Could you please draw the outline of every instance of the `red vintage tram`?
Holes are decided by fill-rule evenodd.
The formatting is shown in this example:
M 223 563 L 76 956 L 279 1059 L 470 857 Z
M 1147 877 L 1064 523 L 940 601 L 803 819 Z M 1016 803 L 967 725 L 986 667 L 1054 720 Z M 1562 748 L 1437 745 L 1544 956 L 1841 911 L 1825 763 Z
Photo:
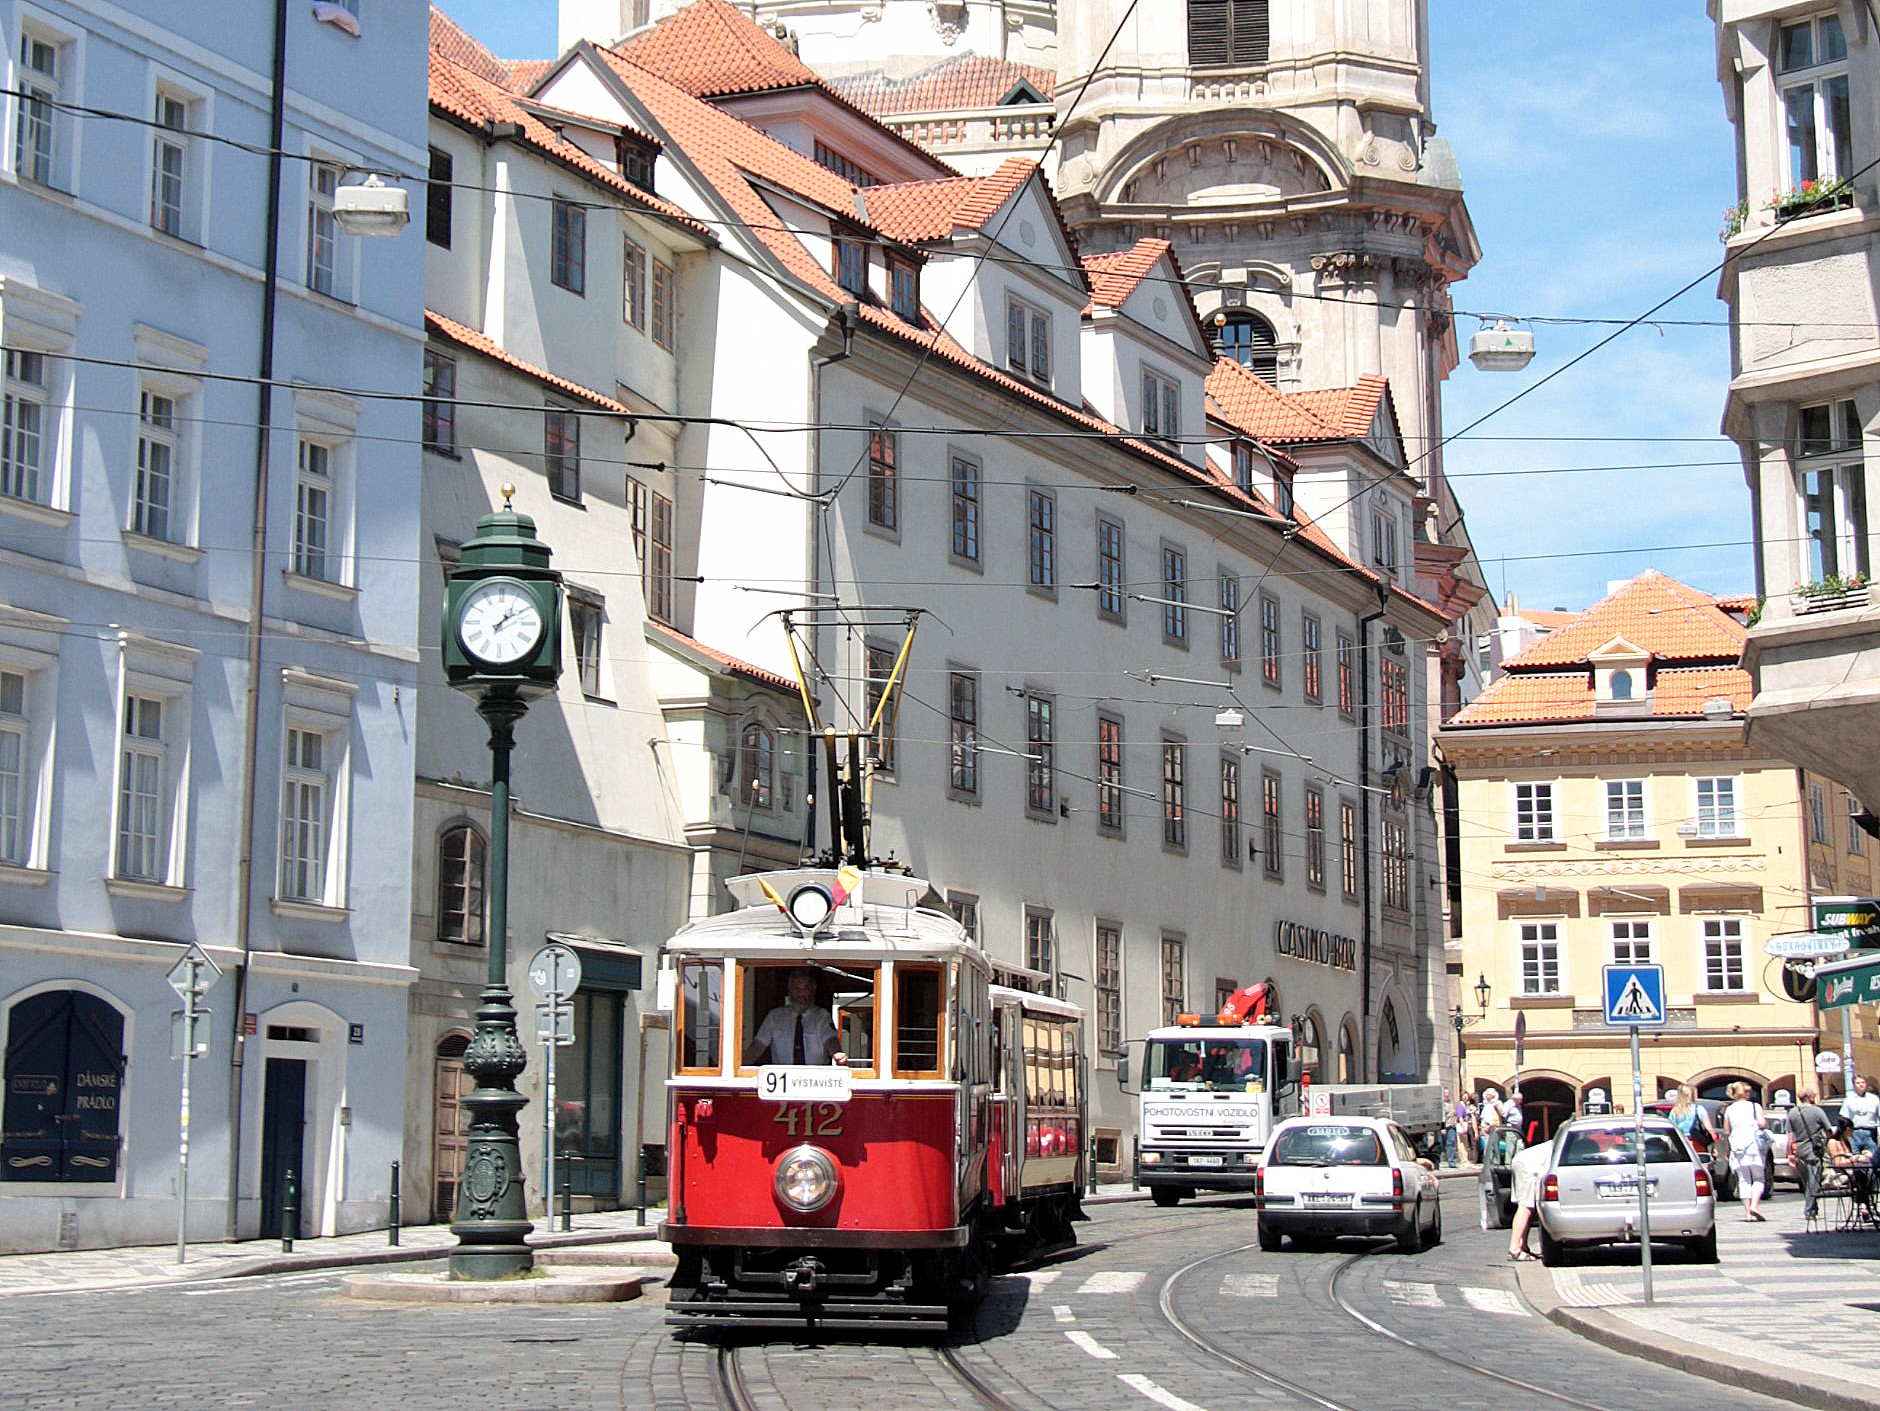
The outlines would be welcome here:
M 666 944 L 676 983 L 669 1105 L 669 1217 L 660 1230 L 678 1254 L 668 1318 L 692 1325 L 944 1328 L 950 1306 L 978 1297 L 1001 1260 L 1072 1242 L 1086 1160 L 1082 1013 L 1075 1005 L 993 983 L 989 959 L 947 912 L 922 905 L 930 886 L 902 871 L 847 865 L 749 875 L 730 882 L 740 908 L 689 926 Z M 780 1032 L 772 1011 L 796 1004 L 796 1052 L 764 1053 L 762 1034 Z M 803 1049 L 804 1009 L 821 1010 L 812 1028 L 833 1037 Z

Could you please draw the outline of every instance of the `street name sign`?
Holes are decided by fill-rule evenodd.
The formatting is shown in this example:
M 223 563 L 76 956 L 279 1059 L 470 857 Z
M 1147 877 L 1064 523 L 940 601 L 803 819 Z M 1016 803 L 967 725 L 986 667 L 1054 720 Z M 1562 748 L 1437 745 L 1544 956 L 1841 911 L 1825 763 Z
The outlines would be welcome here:
M 1604 1022 L 1611 1026 L 1663 1027 L 1666 1022 L 1665 988 L 1663 967 L 1654 963 L 1603 966 Z
M 1809 931 L 1780 934 L 1772 937 L 1762 946 L 1766 955 L 1777 958 L 1830 958 L 1845 955 L 1850 949 L 1849 933 L 1842 931 Z

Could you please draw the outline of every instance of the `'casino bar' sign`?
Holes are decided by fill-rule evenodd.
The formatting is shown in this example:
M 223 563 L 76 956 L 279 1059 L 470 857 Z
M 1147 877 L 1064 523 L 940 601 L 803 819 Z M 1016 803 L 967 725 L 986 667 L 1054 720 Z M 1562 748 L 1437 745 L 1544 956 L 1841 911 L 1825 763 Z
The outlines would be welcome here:
M 1348 972 L 1355 971 L 1357 943 L 1354 939 L 1286 920 L 1276 921 L 1274 945 L 1276 953 L 1306 962 Z

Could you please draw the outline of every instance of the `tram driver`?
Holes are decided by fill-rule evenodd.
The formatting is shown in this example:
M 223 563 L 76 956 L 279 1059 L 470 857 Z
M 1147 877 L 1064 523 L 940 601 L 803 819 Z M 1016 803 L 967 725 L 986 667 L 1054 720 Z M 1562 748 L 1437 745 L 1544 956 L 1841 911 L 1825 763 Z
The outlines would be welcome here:
M 846 1065 L 846 1055 L 841 1051 L 839 1037 L 829 1010 L 817 1004 L 815 975 L 806 968 L 791 970 L 787 982 L 787 999 L 768 1013 L 744 1050 L 743 1061 L 747 1066 L 764 1062 L 780 1065 Z

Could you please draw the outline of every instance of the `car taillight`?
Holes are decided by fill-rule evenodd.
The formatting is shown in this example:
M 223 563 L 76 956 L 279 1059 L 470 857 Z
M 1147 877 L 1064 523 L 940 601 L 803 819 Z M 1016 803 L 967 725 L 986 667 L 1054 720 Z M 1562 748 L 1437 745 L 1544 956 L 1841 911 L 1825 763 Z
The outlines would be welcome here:
M 1260 1169 L 1255 1170 L 1253 1192 L 1256 1201 L 1262 1200 L 1264 1196 L 1264 1171 Z
M 1559 1184 L 1557 1175 L 1549 1174 L 1544 1179 L 1542 1191 L 1542 1200 L 1550 1202 L 1559 1202 Z
M 1404 1179 L 1402 1169 L 1393 1167 L 1392 1174 L 1392 1197 L 1395 1202 L 1401 1204 L 1404 1197 Z
M 1696 1194 L 1700 1197 L 1709 1197 L 1712 1193 L 1710 1176 L 1707 1170 L 1700 1167 L 1695 1170 L 1695 1184 Z

